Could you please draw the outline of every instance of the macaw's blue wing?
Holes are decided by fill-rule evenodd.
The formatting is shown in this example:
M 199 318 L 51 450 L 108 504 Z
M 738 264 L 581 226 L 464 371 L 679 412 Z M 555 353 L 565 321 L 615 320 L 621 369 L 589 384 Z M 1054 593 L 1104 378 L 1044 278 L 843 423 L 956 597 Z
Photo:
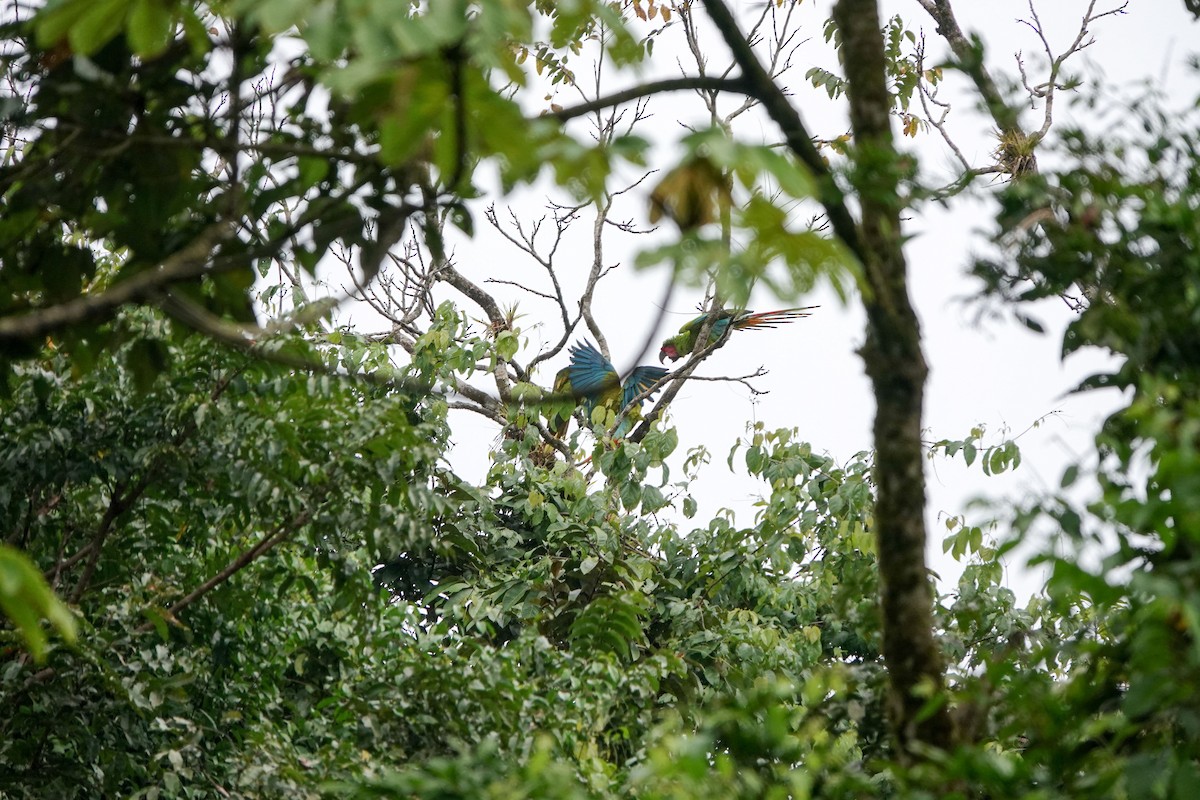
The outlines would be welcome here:
M 627 435 L 637 421 L 641 419 L 641 407 L 644 399 L 636 399 L 644 392 L 652 388 L 661 378 L 667 374 L 667 370 L 661 367 L 641 365 L 635 368 L 626 378 L 621 394 L 621 408 L 625 416 L 614 431 L 613 436 L 617 438 L 621 438 Z
M 622 403 L 622 408 L 628 405 L 639 395 L 648 389 L 667 374 L 668 370 L 662 367 L 641 365 L 633 369 L 627 377 L 623 388 Z
M 591 342 L 586 340 L 573 346 L 570 351 L 571 355 L 570 363 L 567 369 L 571 388 L 575 394 L 588 400 L 589 412 L 595 405 L 598 397 L 608 390 L 619 386 L 619 376 L 614 367 Z

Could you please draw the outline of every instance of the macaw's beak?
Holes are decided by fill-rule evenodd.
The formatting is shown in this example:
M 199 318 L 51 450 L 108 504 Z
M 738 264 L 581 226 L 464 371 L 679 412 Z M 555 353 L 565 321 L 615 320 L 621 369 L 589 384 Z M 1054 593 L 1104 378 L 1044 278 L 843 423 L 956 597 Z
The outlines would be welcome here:
M 665 348 L 660 350 L 659 359 L 660 363 L 665 363 L 667 356 L 667 351 Z

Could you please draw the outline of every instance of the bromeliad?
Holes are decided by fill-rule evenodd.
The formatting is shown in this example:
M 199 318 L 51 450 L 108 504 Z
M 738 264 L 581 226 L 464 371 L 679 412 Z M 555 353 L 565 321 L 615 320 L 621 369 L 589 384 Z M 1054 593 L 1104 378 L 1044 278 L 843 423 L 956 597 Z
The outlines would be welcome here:
M 731 330 L 770 328 L 810 316 L 812 310 L 820 306 L 809 306 L 758 313 L 747 310 L 723 310 L 717 313 L 708 338 L 708 342 L 723 342 Z M 692 354 L 696 347 L 699 334 L 709 316 L 701 315 L 682 326 L 678 334 L 665 340 L 661 346 L 659 357 L 660 362 L 667 360 L 674 361 Z

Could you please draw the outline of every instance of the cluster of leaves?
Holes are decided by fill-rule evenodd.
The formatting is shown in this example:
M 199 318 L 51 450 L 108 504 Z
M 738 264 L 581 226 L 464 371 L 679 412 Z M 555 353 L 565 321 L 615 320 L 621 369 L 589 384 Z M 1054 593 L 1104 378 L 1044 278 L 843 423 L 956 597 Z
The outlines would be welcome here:
M 929 458 L 941 455 L 950 459 L 961 452 L 965 465 L 971 467 L 978 459 L 984 475 L 997 475 L 1020 466 L 1021 458 L 1019 447 L 1014 439 L 1006 439 L 998 444 L 985 444 L 983 441 L 987 428 L 981 424 L 972 428 L 966 438 L 961 440 L 942 439 L 932 444 L 929 451 Z
M 921 119 L 910 111 L 912 100 L 917 94 L 919 85 L 923 81 L 930 86 L 936 86 L 943 77 L 942 67 L 921 69 L 921 61 L 916 52 L 906 52 L 906 46 L 918 47 L 918 37 L 897 14 L 889 20 L 884 31 L 887 77 L 893 102 L 892 112 L 900 117 L 905 136 L 915 137 L 922 123 Z M 848 82 L 842 77 L 821 67 L 811 67 L 804 76 L 814 88 L 823 89 L 831 100 L 845 96 Z M 841 54 L 841 36 L 837 27 L 831 19 L 824 28 L 824 41 L 833 43 Z M 833 145 L 839 149 L 845 145 L 845 140 L 834 140 Z
M 641 268 L 667 263 L 681 280 L 701 285 L 715 279 L 716 290 L 734 306 L 745 306 L 752 286 L 768 287 L 778 298 L 791 303 L 824 280 L 844 299 L 855 287 L 859 268 L 840 242 L 813 228 L 795 225 L 791 208 L 797 201 L 812 200 L 816 191 L 814 179 L 803 165 L 773 147 L 740 143 L 718 127 L 688 135 L 681 143 L 687 152 L 682 164 L 664 176 L 651 194 L 651 222 L 662 216 L 670 217 L 684 233 L 677 241 L 639 253 L 637 264 Z M 734 229 L 745 232 L 746 242 L 733 250 L 709 223 L 720 220 L 727 213 Z
M 781 795 L 878 796 L 957 778 L 1022 795 L 1051 788 L 1063 797 L 1108 790 L 1167 767 L 1171 787 L 1189 785 L 1178 732 L 1187 725 L 1186 666 L 1148 658 L 1188 634 L 1188 596 L 1156 576 L 1157 600 L 1134 606 L 1130 591 L 1063 561 L 1048 595 L 1021 609 L 1003 583 L 1000 548 L 973 538 L 964 549 L 975 557 L 939 614 L 962 722 L 982 745 L 947 755 L 936 769 L 896 770 L 886 732 L 872 520 L 871 463 L 861 456 L 841 466 L 786 430 L 751 429 L 728 457 L 764 483 L 757 516 L 744 528 L 723 514 L 687 532 L 656 515 L 676 502 L 692 515 L 686 480 L 671 482 L 674 432 L 656 428 L 640 443 L 600 441 L 591 455 L 600 485 L 562 461 L 547 467 L 534 456 L 538 438 L 504 438 L 484 486 L 471 487 L 436 465 L 445 432 L 440 407 L 384 388 L 294 375 L 246 357 L 215 354 L 199 339 L 169 337 L 164 321 L 143 314 L 121 320 L 171 352 L 169 372 L 138 395 L 132 370 L 118 360 L 76 377 L 63 353 L 52 350 L 16 373 L 2 428 L 4 529 L 77 609 L 83 630 L 77 644 L 52 643 L 44 668 L 27 661 L 9 634 L 0 689 L 7 710 L 0 787 L 14 796 L 190 796 L 206 794 L 313 796 L 326 790 L 353 796 L 590 796 L 705 797 Z M 187 604 L 180 604 L 258 543 L 290 524 L 280 542 Z M 1133 748 L 1119 770 L 1094 763 Z M 1134 721 L 1153 723 L 1133 740 L 1121 732 Z
M 1071 466 L 1063 476 L 1063 489 L 1092 495 L 1085 504 L 1068 491 L 1039 499 L 1015 512 L 1014 534 L 1050 529 L 1057 549 L 1041 558 L 1053 568 L 1046 597 L 1031 609 L 1033 653 L 1048 668 L 1021 671 L 1007 646 L 988 664 L 987 673 L 994 686 L 1008 685 L 1005 702 L 1027 716 L 1007 723 L 1029 740 L 1022 759 L 1011 758 L 989 783 L 1016 797 L 1055 786 L 1059 796 L 1187 797 L 1200 790 L 1200 715 L 1195 689 L 1200 667 L 1200 561 L 1197 533 L 1200 528 L 1197 397 L 1200 392 L 1200 259 L 1200 232 L 1194 206 L 1200 190 L 1200 150 L 1195 113 L 1165 113 L 1153 101 L 1135 104 L 1137 131 L 1114 127 L 1099 138 L 1074 130 L 1063 135 L 1066 168 L 1013 182 L 1002 196 L 999 220 L 1015 257 L 1005 263 L 984 261 L 977 266 L 991 291 L 1021 303 L 1056 294 L 1077 300 L 1082 311 L 1063 336 L 1064 354 L 1095 346 L 1120 357 L 1115 368 L 1084 380 L 1081 392 L 1115 386 L 1127 392 L 1128 402 L 1108 419 L 1097 439 L 1098 462 Z M 1089 568 L 1075 556 L 1080 550 L 1106 555 Z
M 537 439 L 506 438 L 487 482 L 491 495 L 477 494 L 424 551 L 407 550 L 376 572 L 378 581 L 419 610 L 423 631 L 456 657 L 462 683 L 443 678 L 436 688 L 464 719 L 438 723 L 474 746 L 368 783 L 364 797 L 402 790 L 501 796 L 505 785 L 542 786 L 543 773 L 568 765 L 577 782 L 559 787 L 564 796 L 593 796 L 632 791 L 640 796 L 745 796 L 812 783 L 810 759 L 848 764 L 861 757 L 860 739 L 881 747 L 883 733 L 874 609 L 874 562 L 866 518 L 870 503 L 869 466 L 859 461 L 843 469 L 794 438 L 794 432 L 755 432 L 748 444 L 747 469 L 769 485 L 756 526 L 739 529 L 722 516 L 686 534 L 654 518 L 669 496 L 686 492 L 686 482 L 671 485 L 664 461 L 676 446 L 674 432 L 654 430 L 640 443 L 598 444 L 592 458 L 605 484 L 593 491 L 580 473 L 561 462 L 546 470 L 534 456 Z M 828 709 L 827 694 L 852 684 L 864 713 L 849 717 Z M 509 757 L 510 768 L 494 770 L 496 753 Z M 492 778 L 478 789 L 481 768 Z M 781 755 L 761 762 L 764 751 Z

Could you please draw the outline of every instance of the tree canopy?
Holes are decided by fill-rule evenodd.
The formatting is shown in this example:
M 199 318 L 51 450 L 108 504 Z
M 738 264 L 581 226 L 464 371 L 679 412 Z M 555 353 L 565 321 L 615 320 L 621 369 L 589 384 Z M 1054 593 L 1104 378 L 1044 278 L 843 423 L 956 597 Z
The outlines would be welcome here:
M 197 4 L 172 0 L 63 0 L 4 12 L 0 247 L 0 794 L 22 797 L 1192 797 L 1200 787 L 1200 502 L 1196 395 L 1200 388 L 1200 177 L 1196 112 L 1150 96 L 1101 134 L 1054 120 L 1078 83 L 1070 60 L 1125 6 L 1085 5 L 1073 44 L 1052 51 L 1033 5 L 1026 23 L 1045 45 L 1043 74 L 1001 78 L 982 41 L 961 29 L 949 0 L 918 0 L 908 16 L 882 19 L 874 0 L 839 0 L 823 30 L 841 65 L 797 76 L 798 3 L 769 1 L 735 13 L 727 3 L 299 0 Z M 944 547 L 967 566 L 955 587 L 930 581 L 924 472 L 930 459 L 956 458 L 991 475 L 1020 467 L 1022 451 L 1012 438 L 930 439 L 922 412 L 927 370 L 904 250 L 910 218 L 970 196 L 994 210 L 993 238 L 970 265 L 984 301 L 1038 328 L 1036 301 L 1061 296 L 1074 310 L 1062 350 L 1105 349 L 1119 359 L 1078 390 L 1122 389 L 1123 404 L 1054 490 L 997 511 L 990 529 L 951 516 Z M 831 454 L 810 432 L 751 423 L 720 465 L 706 446 L 681 452 L 669 411 L 689 381 L 761 379 L 709 372 L 755 286 L 798 306 L 821 284 L 866 313 L 861 355 L 877 406 L 870 452 Z M 670 373 L 616 363 L 592 305 L 617 241 L 634 243 L 636 265 L 707 293 Z M 945 74 L 961 73 L 997 137 L 987 164 L 969 161 L 946 125 Z M 760 486 L 754 520 L 700 515 L 691 482 L 718 469 L 741 470 Z M 462 413 L 486 419 L 495 432 L 486 477 L 467 481 L 446 457 Z M 1005 586 L 1001 559 L 1045 535 L 1049 584 L 1026 602 Z M 586 338 L 588 357 L 627 383 L 617 402 L 546 371 Z M 819 132 L 806 123 L 797 96 L 810 90 L 841 106 L 848 128 Z M 938 136 L 956 165 L 949 184 L 895 139 Z M 468 248 L 484 229 L 511 249 L 513 263 Z M 680 102 L 678 133 L 649 120 L 666 96 Z M 546 192 L 545 210 L 500 206 L 515 191 Z M 644 320 L 649 353 L 659 320 Z

